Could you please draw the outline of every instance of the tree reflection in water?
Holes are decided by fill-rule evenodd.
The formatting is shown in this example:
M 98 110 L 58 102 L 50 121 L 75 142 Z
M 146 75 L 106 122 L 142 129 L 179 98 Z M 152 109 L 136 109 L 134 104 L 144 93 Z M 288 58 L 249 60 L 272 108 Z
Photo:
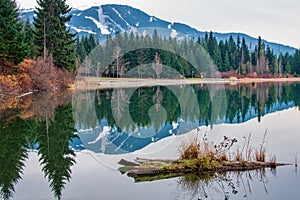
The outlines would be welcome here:
M 8 199 L 13 196 L 15 189 L 15 185 L 21 180 L 21 176 L 25 167 L 25 162 L 28 157 L 28 149 L 26 148 L 27 142 L 27 135 L 30 135 L 30 130 L 31 124 L 22 119 L 19 118 L 12 121 L 5 125 L 0 121 L 0 130 L 1 128 L 0 137 L 0 194 L 4 199 Z
M 125 88 L 97 90 L 94 94 L 94 99 L 90 98 L 89 100 L 92 101 L 98 120 L 107 119 L 109 127 L 113 127 L 117 125 L 120 130 L 129 131 L 128 127 L 133 127 L 132 130 L 137 126 L 148 127 L 152 125 L 149 113 L 151 107 L 155 105 L 155 111 L 159 113 L 162 106 L 167 116 L 166 120 L 161 117 L 155 120 L 155 127 L 161 127 L 167 122 L 177 121 L 179 117 L 186 121 L 198 121 L 200 125 L 208 125 L 212 126 L 218 122 L 235 123 L 241 123 L 255 117 L 260 121 L 264 115 L 277 109 L 281 106 L 283 107 L 300 106 L 299 94 L 300 84 L 294 83 L 257 83 L 255 84 L 225 85 L 225 94 L 223 94 L 221 89 L 211 89 L 209 85 L 194 85 L 193 89 L 197 97 L 197 109 L 188 105 L 191 104 L 186 88 L 184 87 L 178 92 L 181 99 L 177 99 L 172 90 L 172 86 L 166 87 L 162 86 L 137 88 L 133 93 L 131 89 Z M 115 119 L 123 119 L 125 112 L 121 112 L 122 106 L 118 107 L 117 105 L 126 105 L 129 109 L 132 124 L 124 123 L 116 123 Z M 78 113 L 92 113 L 87 109 L 84 108 L 86 99 L 80 103 L 81 107 L 78 107 Z M 119 98 L 116 105 L 112 107 L 110 98 L 115 93 L 115 97 Z M 113 116 L 113 112 L 112 108 L 119 109 L 116 116 Z M 88 122 L 89 117 L 84 117 L 84 115 L 78 114 L 80 117 Z M 184 112 L 181 108 L 192 108 Z M 213 97 L 209 94 L 213 91 L 214 93 Z M 199 109 L 199 115 L 194 111 Z M 226 99 L 227 104 L 225 104 L 224 96 Z M 81 94 L 81 98 L 84 96 Z
M 61 198 L 63 188 L 71 177 L 71 168 L 75 163 L 75 155 L 73 150 L 69 149 L 69 141 L 75 138 L 74 131 L 74 123 L 70 101 L 72 94 L 39 94 L 35 99 L 33 95 L 20 98 L 15 98 L 6 102 L 1 101 L 0 108 L 0 196 L 5 199 L 11 198 L 15 190 L 15 185 L 21 180 L 29 149 L 34 149 L 38 151 L 44 174 L 48 179 L 52 190 L 57 199 Z M 179 101 L 171 90 L 163 86 L 159 87 L 139 88 L 130 96 L 126 96 L 126 90 L 118 90 L 116 97 L 128 104 L 130 114 L 134 124 L 123 123 L 119 123 L 118 130 L 129 130 L 136 126 L 151 126 L 151 120 L 154 119 L 156 133 L 167 122 L 171 123 L 181 117 L 187 121 L 196 121 L 201 124 L 212 125 L 217 123 L 216 119 L 223 119 L 229 123 L 241 123 L 252 117 L 260 117 L 275 110 L 300 105 L 300 84 L 294 83 L 290 84 L 284 83 L 268 84 L 258 84 L 230 86 L 225 87 L 228 108 L 224 108 L 224 112 L 213 115 L 209 91 L 206 85 L 195 85 L 194 89 L 199 105 L 199 116 L 192 112 L 182 113 L 180 106 L 190 103 L 183 87 L 181 95 L 183 99 Z M 263 184 L 267 193 L 266 183 L 267 179 L 263 172 L 243 172 L 235 173 L 231 172 L 226 174 L 218 173 L 202 178 L 198 175 L 194 177 L 186 176 L 180 179 L 182 191 L 187 190 L 196 197 L 203 198 L 208 195 L 210 188 L 216 188 L 226 198 L 235 193 L 239 194 L 241 190 L 247 196 L 251 191 L 250 183 L 255 175 Z M 78 104 L 77 113 L 85 119 L 79 123 L 84 126 L 76 128 L 91 128 L 101 120 L 106 118 L 109 127 L 115 127 L 116 123 L 112 111 L 111 104 L 112 90 L 99 90 L 95 92 L 83 91 L 82 104 Z M 92 121 L 89 110 L 93 108 L 96 113 Z M 234 185 L 228 184 L 234 180 Z M 218 98 L 217 91 L 215 97 Z M 215 187 L 207 187 L 211 185 Z
M 72 113 L 71 103 L 65 104 L 71 100 L 64 95 L 60 100 L 57 95 L 54 97 L 48 94 L 44 94 L 46 98 L 31 99 L 29 104 L 26 103 L 27 106 L 18 105 L 18 106 L 1 110 L 0 115 L 0 197 L 6 200 L 12 198 L 15 191 L 15 185 L 21 180 L 29 150 L 37 149 L 40 158 L 40 162 L 43 167 L 42 169 L 49 182 L 54 195 L 57 199 L 61 198 L 62 191 L 66 183 L 71 179 L 71 168 L 75 163 L 75 152 L 69 148 L 69 141 L 77 136 L 74 135 L 74 123 Z M 37 107 L 39 107 L 38 112 L 33 112 Z M 30 118 L 22 119 L 25 115 Z M 39 99 L 45 100 L 39 103 Z M 31 113 L 30 116 L 26 113 Z M 35 104 L 32 108 L 32 104 Z
M 248 198 L 248 196 L 252 194 L 252 186 L 253 180 L 259 180 L 263 187 L 266 194 L 268 194 L 267 185 L 268 179 L 265 169 L 261 169 L 257 170 L 249 171 L 215 172 L 195 173 L 187 174 L 179 178 L 177 182 L 178 188 L 176 195 L 178 199 L 210 199 L 210 196 L 216 197 L 217 196 L 226 200 L 235 195 L 238 195 L 238 198 Z M 276 173 L 275 169 L 267 169 L 271 170 L 271 174 L 275 177 Z

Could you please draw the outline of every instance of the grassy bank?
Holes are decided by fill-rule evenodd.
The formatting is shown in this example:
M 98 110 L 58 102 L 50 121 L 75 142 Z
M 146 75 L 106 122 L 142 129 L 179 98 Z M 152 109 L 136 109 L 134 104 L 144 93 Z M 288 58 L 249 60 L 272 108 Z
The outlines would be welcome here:
M 300 82 L 300 78 L 296 77 L 290 78 L 243 78 L 239 79 L 235 78 L 229 78 L 225 79 L 221 78 L 198 78 L 176 79 L 150 79 L 128 78 L 113 78 L 91 77 L 78 77 L 75 83 L 75 89 L 99 89 L 114 88 L 116 87 L 121 88 L 142 87 L 161 85 L 167 86 L 168 85 L 184 85 L 191 84 L 189 85 L 196 84 L 239 84 L 237 83 L 244 84 L 254 83 L 269 82 Z

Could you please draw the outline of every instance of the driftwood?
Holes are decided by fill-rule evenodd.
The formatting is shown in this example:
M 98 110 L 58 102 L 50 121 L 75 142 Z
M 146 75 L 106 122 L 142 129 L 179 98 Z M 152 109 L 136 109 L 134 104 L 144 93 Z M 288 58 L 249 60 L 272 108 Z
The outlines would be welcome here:
M 204 165 L 198 160 L 168 160 L 152 159 L 136 158 L 133 162 L 122 159 L 118 163 L 124 166 L 118 169 L 123 173 L 127 173 L 128 176 L 133 178 L 137 181 L 147 181 L 156 180 L 174 177 L 181 176 L 185 174 L 195 172 L 199 173 L 212 172 L 237 171 L 243 171 L 260 169 L 269 168 L 275 168 L 278 166 L 289 165 L 289 164 L 270 162 L 260 162 L 252 161 L 254 162 L 246 161 L 220 161 L 218 162 L 214 161 L 205 165 Z

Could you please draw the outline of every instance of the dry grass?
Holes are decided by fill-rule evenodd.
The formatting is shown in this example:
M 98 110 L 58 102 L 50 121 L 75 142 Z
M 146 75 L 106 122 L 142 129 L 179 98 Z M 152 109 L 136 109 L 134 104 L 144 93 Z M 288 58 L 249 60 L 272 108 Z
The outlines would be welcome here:
M 261 162 L 265 162 L 266 152 L 265 146 L 266 142 L 265 137 L 266 139 L 267 129 L 264 134 L 264 135 L 261 145 L 260 143 L 260 148 L 256 150 L 255 151 L 255 160 Z
M 199 159 L 200 157 L 200 144 L 199 144 L 197 136 L 195 136 L 188 141 L 189 142 L 184 141 L 183 140 L 180 146 L 179 153 L 180 154 L 179 159 L 182 160 Z
M 251 135 L 252 137 L 251 132 L 248 136 L 248 138 L 246 135 L 245 139 L 245 143 L 244 147 L 246 148 L 246 152 L 245 153 L 246 159 L 247 161 L 251 161 L 252 159 L 253 152 L 253 148 L 251 145 L 250 147 Z M 243 149 L 244 151 L 244 148 Z
M 244 161 L 242 154 L 242 153 L 239 148 L 236 148 L 235 157 L 235 161 Z
M 261 162 L 265 162 L 265 158 L 266 152 L 265 154 L 265 149 L 263 148 L 264 149 L 256 150 L 255 153 L 255 160 Z
M 200 159 L 220 161 L 228 161 L 228 158 L 227 153 L 229 150 L 237 140 L 235 139 L 231 139 L 225 136 L 224 137 L 222 141 L 218 144 L 212 145 L 209 144 L 206 133 L 205 132 L 201 140 L 198 139 L 198 134 L 199 136 L 200 129 L 197 129 L 197 134 L 187 141 L 182 141 L 182 142 L 179 149 L 179 159 L 182 160 Z
M 226 153 L 224 153 L 220 154 L 220 155 L 216 157 L 216 160 L 220 161 L 220 162 L 224 161 L 228 161 L 229 159 Z
M 267 129 L 265 132 L 261 143 L 260 143 L 258 148 L 254 149 L 250 144 L 251 138 L 251 133 L 247 136 L 243 137 L 244 139 L 244 143 L 242 148 L 237 147 L 233 153 L 230 153 L 230 150 L 237 141 L 235 138 L 232 139 L 226 136 L 224 136 L 223 140 L 216 144 L 210 143 L 208 142 L 206 132 L 200 140 L 198 136 L 201 129 L 197 129 L 197 134 L 193 136 L 193 137 L 186 141 L 182 141 L 179 150 L 179 160 L 185 160 L 202 159 L 221 162 L 224 161 L 234 161 L 243 162 L 245 161 L 250 162 L 254 159 L 255 161 L 262 162 L 266 162 L 266 147 L 265 149 Z M 269 163 L 276 163 L 276 156 L 271 156 Z

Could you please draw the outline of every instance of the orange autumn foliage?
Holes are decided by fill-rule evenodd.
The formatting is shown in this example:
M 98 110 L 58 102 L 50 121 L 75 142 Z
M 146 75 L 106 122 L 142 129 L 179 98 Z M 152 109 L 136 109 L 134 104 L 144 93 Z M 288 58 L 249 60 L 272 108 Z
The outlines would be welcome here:
M 17 94 L 24 93 L 30 91 L 52 91 L 56 92 L 64 88 L 67 88 L 73 81 L 75 75 L 71 72 L 65 71 L 59 68 L 56 68 L 53 64 L 53 60 L 51 56 L 50 56 L 45 59 L 41 58 L 33 59 L 28 58 L 19 64 L 15 66 L 11 66 L 11 69 L 14 69 L 14 71 L 8 74 L 0 74 L 0 94 Z
M 10 69 L 8 70 L 2 71 L 2 75 L 0 72 L 0 121 L 2 120 L 9 121 L 17 117 L 24 118 L 33 118 L 38 119 L 43 118 L 46 116 L 50 118 L 54 116 L 54 111 L 57 106 L 70 101 L 71 93 L 70 91 L 64 89 L 68 87 L 73 81 L 75 75 L 71 72 L 65 71 L 54 66 L 51 57 L 49 57 L 44 60 L 43 58 L 31 59 L 24 59 L 24 61 L 15 66 L 8 66 L 8 63 L 5 63 L 5 69 Z M 0 68 L 2 63 L 0 61 Z
M 18 89 L 18 85 L 17 76 L 15 75 L 0 75 L 0 93 L 3 94 L 12 93 L 13 91 L 17 91 Z

